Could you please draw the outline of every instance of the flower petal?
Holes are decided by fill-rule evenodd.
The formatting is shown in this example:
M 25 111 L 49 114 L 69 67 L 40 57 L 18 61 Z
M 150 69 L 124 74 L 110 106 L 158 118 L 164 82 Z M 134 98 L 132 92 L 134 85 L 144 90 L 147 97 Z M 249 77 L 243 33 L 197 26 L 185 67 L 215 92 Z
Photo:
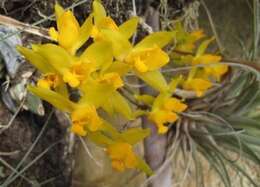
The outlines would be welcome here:
M 121 134 L 121 138 L 126 142 L 132 145 L 133 145 L 141 141 L 146 137 L 150 135 L 150 129 L 148 128 L 144 129 L 140 128 L 131 128 L 125 131 Z
M 90 15 L 85 21 L 80 28 L 79 33 L 79 35 L 77 39 L 77 42 L 74 43 L 72 49 L 72 50 L 73 55 L 76 51 L 77 50 L 88 40 L 92 31 L 93 25 L 92 23 L 93 15 Z
M 157 70 L 165 65 L 169 62 L 169 58 L 168 54 L 164 52 L 164 51 L 159 48 L 155 48 L 157 49 L 152 50 L 151 55 L 146 58 L 144 63 L 148 66 L 148 70 L 150 71 Z
M 106 13 L 105 9 L 101 3 L 97 0 L 94 0 L 93 4 L 93 8 L 94 18 L 95 24 L 96 24 L 102 20 L 102 19 L 106 17 Z
M 56 2 L 54 9 L 55 7 L 55 13 L 57 21 L 65 11 L 62 6 L 61 6 L 57 3 Z
M 72 56 L 69 55 L 66 50 L 61 47 L 58 46 L 53 44 L 45 44 L 43 45 L 33 45 L 33 50 L 37 52 L 45 58 L 58 72 L 63 73 L 63 71 L 65 68 L 69 68 L 70 64 L 74 61 L 73 60 Z
M 121 94 L 116 91 L 114 91 L 110 98 L 110 103 L 113 105 L 114 111 L 121 114 L 128 119 L 133 119 L 133 115 L 132 110 L 129 104 L 126 100 Z
M 38 53 L 34 51 L 27 48 L 21 46 L 17 46 L 17 50 L 23 55 L 24 55 L 27 60 L 40 71 L 43 73 L 51 73 L 55 72 L 55 70 L 48 62 L 45 58 Z
M 168 90 L 168 86 L 166 81 L 164 77 L 160 72 L 161 71 L 155 70 L 157 71 L 151 71 L 144 73 L 137 73 L 138 78 L 139 77 L 149 85 L 155 89 L 156 90 L 161 91 L 159 92 L 164 92 Z
M 216 38 L 213 37 L 209 39 L 202 42 L 199 46 L 197 50 L 196 55 L 197 56 L 203 55 L 211 42 Z
M 111 43 L 104 41 L 99 41 L 101 42 L 96 42 L 89 46 L 80 57 L 81 60 L 86 62 L 90 61 L 91 63 L 95 63 L 97 69 L 104 67 L 108 67 L 112 62 L 113 58 L 113 55 Z
M 106 39 L 112 43 L 113 55 L 114 53 L 115 58 L 121 61 L 127 56 L 132 48 L 132 46 L 128 39 L 123 36 L 119 31 L 111 30 L 103 30 L 100 32 L 104 35 L 105 39 Z
M 134 50 L 136 50 L 148 48 L 152 48 L 156 46 L 162 48 L 171 42 L 175 36 L 175 32 L 169 32 L 163 31 L 161 32 L 156 32 L 151 34 L 147 36 L 135 46 Z
M 78 22 L 75 17 L 71 11 L 67 11 L 59 17 L 59 26 L 58 28 L 59 36 L 58 40 L 60 45 L 66 49 L 71 50 L 71 48 L 73 45 L 73 44 L 77 42 L 80 32 L 80 27 Z
M 127 38 L 129 38 L 136 32 L 138 24 L 139 18 L 137 17 L 132 17 L 132 18 L 120 25 L 119 28 L 120 33 L 121 33 Z
M 71 101 L 63 96 L 51 90 L 37 87 L 33 86 L 28 86 L 28 90 L 42 99 L 50 103 L 55 107 L 65 112 L 71 112 L 76 108 L 76 104 Z

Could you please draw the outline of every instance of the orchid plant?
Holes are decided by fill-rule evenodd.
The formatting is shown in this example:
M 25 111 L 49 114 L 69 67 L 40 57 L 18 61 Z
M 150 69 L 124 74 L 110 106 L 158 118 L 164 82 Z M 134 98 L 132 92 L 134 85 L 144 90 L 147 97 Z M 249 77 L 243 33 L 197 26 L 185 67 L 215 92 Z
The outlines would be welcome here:
M 130 121 L 145 116 L 156 125 L 159 134 L 166 134 L 170 126 L 174 125 L 189 108 L 184 97 L 174 95 L 177 89 L 188 91 L 195 94 L 195 98 L 202 98 L 208 90 L 214 87 L 215 83 L 221 82 L 223 77 L 229 70 L 228 66 L 220 62 L 221 56 L 214 54 L 208 54 L 206 51 L 213 38 L 202 40 L 205 36 L 202 30 L 186 32 L 178 22 L 170 31 L 162 31 L 151 33 L 138 42 L 133 44 L 130 40 L 137 31 L 139 17 L 133 17 L 119 25 L 107 14 L 100 1 L 93 0 L 93 10 L 81 26 L 71 11 L 63 9 L 59 4 L 55 4 L 55 9 L 57 28 L 49 28 L 49 35 L 55 43 L 39 44 L 34 44 L 29 48 L 18 46 L 17 50 L 33 65 L 42 73 L 36 84 L 29 85 L 28 90 L 51 104 L 56 108 L 69 114 L 71 122 L 70 130 L 77 135 L 86 137 L 97 145 L 104 148 L 111 161 L 113 168 L 118 171 L 123 171 L 127 169 L 138 169 L 151 176 L 153 172 L 143 159 L 134 152 L 134 145 L 140 142 L 150 134 L 150 130 L 141 128 L 129 128 L 124 131 L 120 131 L 107 121 L 99 112 L 103 111 L 110 115 L 120 114 Z M 128 87 L 126 77 L 130 75 L 136 77 L 156 91 L 156 96 L 128 92 L 126 97 L 125 91 Z M 191 66 L 190 71 L 168 78 L 162 73 L 166 66 L 171 66 L 171 62 L 177 62 L 182 66 Z M 70 94 L 71 89 L 77 90 L 80 98 L 76 101 L 71 99 Z M 91 43 L 83 51 L 79 50 L 86 42 Z

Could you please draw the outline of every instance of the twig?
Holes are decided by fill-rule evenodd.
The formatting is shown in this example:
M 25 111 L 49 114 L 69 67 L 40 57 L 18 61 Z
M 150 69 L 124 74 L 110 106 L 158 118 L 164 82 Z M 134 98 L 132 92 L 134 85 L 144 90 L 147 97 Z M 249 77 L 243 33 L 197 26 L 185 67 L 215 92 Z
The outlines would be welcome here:
M 24 23 L 10 17 L 4 16 L 5 15 L 0 15 L 0 24 L 2 24 L 6 26 L 14 27 L 25 32 L 39 36 L 50 40 L 51 39 L 48 35 L 48 30 L 44 28 L 36 27 L 38 26 L 33 26 L 29 24 Z
M 18 150 L 14 150 L 16 151 L 8 152 L 0 152 L 0 156 L 9 156 L 17 154 L 21 151 Z

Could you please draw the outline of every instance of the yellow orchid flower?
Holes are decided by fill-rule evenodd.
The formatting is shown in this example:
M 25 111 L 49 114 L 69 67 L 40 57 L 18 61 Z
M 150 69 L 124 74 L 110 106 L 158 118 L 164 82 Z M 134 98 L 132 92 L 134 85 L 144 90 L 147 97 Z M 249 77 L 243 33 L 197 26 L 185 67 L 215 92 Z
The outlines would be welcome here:
M 92 18 L 93 16 L 91 15 L 87 18 L 81 27 L 75 17 L 71 11 L 65 11 L 60 5 L 56 3 L 55 7 L 55 11 L 57 22 L 57 30 L 53 27 L 52 26 L 49 30 L 49 34 L 51 38 L 59 43 L 59 45 L 66 49 L 70 54 L 74 55 L 79 48 L 87 41 L 91 33 L 92 29 Z
M 82 83 L 88 79 L 91 73 L 95 71 L 104 69 L 110 66 L 113 60 L 112 49 L 110 49 L 110 43 L 103 41 L 105 42 L 98 42 L 94 43 L 87 48 L 79 57 L 73 56 L 70 54 L 63 48 L 59 46 L 52 44 L 37 45 L 33 45 L 33 50 L 42 56 L 47 62 L 49 64 L 60 74 L 64 82 L 69 84 L 73 88 L 79 87 Z
M 94 25 L 92 29 L 91 36 L 96 40 L 104 40 L 104 37 L 100 31 L 104 29 L 106 29 L 118 31 L 128 39 L 133 35 L 137 28 L 137 25 L 139 20 L 137 17 L 133 17 L 119 26 L 117 26 L 117 25 L 113 19 L 111 17 L 107 16 L 105 9 L 101 3 L 99 1 L 95 0 L 94 0 L 92 5 L 93 9 Z
M 94 106 L 90 105 L 85 105 L 87 106 L 81 106 L 72 112 L 71 116 L 72 124 L 71 131 L 79 135 L 84 136 L 86 135 L 88 130 L 94 132 L 99 130 L 102 129 L 102 121 L 98 115 Z
M 202 67 L 208 77 L 212 77 L 216 79 L 218 81 L 220 81 L 221 77 L 228 71 L 228 66 L 220 63 L 221 59 L 221 56 L 210 54 L 205 54 L 205 52 L 208 46 L 214 39 L 215 38 L 211 38 L 202 42 L 199 47 L 195 56 L 192 61 L 192 65 L 204 64 L 209 66 Z M 211 64 L 217 64 L 215 65 L 209 65 Z
M 111 41 L 114 57 L 120 62 L 127 64 L 131 68 L 134 73 L 148 84 L 157 90 L 162 91 L 167 91 L 168 87 L 167 83 L 163 76 L 160 72 L 159 69 L 164 66 L 169 62 L 169 58 L 166 52 L 161 49 L 169 43 L 169 42 L 173 40 L 175 34 L 172 32 L 158 32 L 150 34 L 141 41 L 134 46 L 129 42 L 127 38 L 122 35 L 119 31 L 109 30 L 102 30 L 101 32 L 107 40 Z
M 103 119 L 100 118 L 97 113 L 96 108 L 95 106 L 87 103 L 83 102 L 76 103 L 69 100 L 69 99 L 58 93 L 48 89 L 40 87 L 35 87 L 29 86 L 28 89 L 34 94 L 47 101 L 57 108 L 61 110 L 70 114 L 70 116 L 72 123 L 71 131 L 81 136 L 86 136 L 88 131 L 93 132 L 101 130 L 105 129 L 104 128 L 103 123 L 104 125 Z
M 55 68 L 49 62 L 46 58 L 36 51 L 20 46 L 17 46 L 17 50 L 34 66 L 42 73 L 42 78 L 38 80 L 37 85 L 41 87 L 55 90 L 67 97 L 68 97 L 68 93 L 67 88 L 64 82 L 63 81 L 61 76 Z
M 191 78 L 193 79 L 189 79 L 183 82 L 182 87 L 186 90 L 188 90 L 195 91 L 195 92 L 197 96 L 198 97 L 199 97 L 203 96 L 206 91 L 213 86 L 211 82 L 205 79 L 199 78 Z
M 119 74 L 115 72 L 109 72 L 111 73 L 106 73 L 102 75 L 101 76 L 98 80 L 100 83 L 104 83 L 112 85 L 115 89 L 117 89 L 123 86 L 124 85 L 122 80 Z
M 181 22 L 177 22 L 175 25 L 176 37 L 176 41 L 177 43 L 175 48 L 174 49 L 180 52 L 192 53 L 196 46 L 195 45 L 196 42 L 202 38 L 205 37 L 203 30 L 196 30 L 189 33 L 190 32 L 186 32 L 181 24 Z M 176 53 L 175 55 L 177 55 Z
M 58 87 L 58 85 L 60 85 L 61 80 L 59 75 L 58 74 L 50 73 L 46 73 L 48 74 L 44 74 L 43 78 L 39 80 L 38 79 L 37 86 L 44 88 L 50 89 L 54 89 Z
M 128 119 L 132 119 L 133 117 L 132 110 L 128 102 L 117 90 L 119 88 L 123 86 L 123 82 L 120 77 L 116 72 L 110 72 L 112 73 L 107 73 L 103 74 L 95 79 L 90 79 L 81 86 L 80 89 L 81 90 L 83 94 L 82 101 L 83 102 L 91 103 L 97 107 L 101 107 L 107 112 L 111 114 L 115 113 L 119 113 L 121 114 Z
M 172 95 L 168 93 L 163 93 L 165 94 L 160 94 L 155 100 L 153 105 L 152 110 L 148 116 L 149 119 L 155 123 L 158 129 L 158 133 L 161 134 L 163 134 L 167 132 L 168 131 L 168 127 L 165 126 L 166 123 L 174 123 L 179 117 L 178 118 L 178 113 L 182 112 L 187 109 L 187 105 L 183 103 L 178 99 L 170 96 Z
M 136 156 L 131 145 L 127 143 L 121 142 L 117 142 L 113 144 L 108 146 L 107 149 L 107 154 L 108 154 L 112 161 L 112 167 L 117 170 L 119 171 L 123 171 L 126 169 L 132 169 L 137 167 L 138 161 Z

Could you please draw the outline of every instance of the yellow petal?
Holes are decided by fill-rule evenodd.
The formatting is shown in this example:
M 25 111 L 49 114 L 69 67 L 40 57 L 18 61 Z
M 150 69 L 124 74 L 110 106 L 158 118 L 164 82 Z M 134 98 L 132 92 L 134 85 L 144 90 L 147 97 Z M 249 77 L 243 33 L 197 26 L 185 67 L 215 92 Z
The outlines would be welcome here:
M 114 87 L 115 90 L 123 86 L 124 85 L 122 80 L 119 74 L 114 72 L 110 72 L 112 73 L 105 73 L 104 76 L 103 74 L 99 80 L 100 83 L 103 83 L 111 85 L 113 87 Z
M 209 54 L 205 54 L 201 56 L 199 56 L 194 58 L 192 62 L 193 65 L 201 64 L 205 64 L 216 63 L 220 61 L 221 60 L 221 56 Z
M 115 112 L 121 114 L 126 118 L 130 120 L 133 119 L 133 115 L 132 110 L 129 104 L 125 98 L 120 94 L 116 91 L 113 91 L 113 92 L 109 98 L 106 99 L 109 100 L 109 104 L 112 105 L 113 112 Z M 107 101 L 104 105 L 108 104 Z
M 70 64 L 74 61 L 73 60 L 72 56 L 69 55 L 66 50 L 56 45 L 52 44 L 45 44 L 43 45 L 33 45 L 33 50 L 37 52 L 45 58 L 58 72 L 63 73 L 65 68 L 66 69 L 69 68 Z
M 87 131 L 85 130 L 84 130 L 83 126 L 79 125 L 72 125 L 71 129 L 70 130 L 74 133 L 80 136 L 86 136 L 87 135 Z
M 200 56 L 200 55 L 204 54 L 209 45 L 215 38 L 213 37 L 209 39 L 202 42 L 199 46 L 196 53 L 196 56 Z
M 97 25 L 97 27 L 99 30 L 106 29 L 114 30 L 118 30 L 118 27 L 115 22 L 111 17 L 104 17 Z
M 153 172 L 149 165 L 142 159 L 141 158 L 137 156 L 136 159 L 137 157 L 137 163 L 138 161 L 136 168 L 137 168 L 146 173 L 146 175 L 150 176 L 153 175 Z
M 102 20 L 102 19 L 106 17 L 106 13 L 105 9 L 101 3 L 99 1 L 95 0 L 93 2 L 93 11 L 95 24 L 96 24 Z
M 57 21 L 64 12 L 65 12 L 63 8 L 64 7 L 62 7 L 57 3 L 56 2 L 54 9 L 55 7 L 55 13 Z
M 155 98 L 153 96 L 144 94 L 145 95 L 135 95 L 135 99 L 146 104 L 150 105 L 154 102 Z
M 129 129 L 128 129 L 121 134 L 121 136 L 122 140 L 132 145 L 136 144 L 136 143 L 140 142 L 146 137 L 150 135 L 150 129 L 146 128 L 148 129 L 136 128 L 131 128 Z
M 104 71 L 108 73 L 111 72 L 115 72 L 119 74 L 121 76 L 123 76 L 130 71 L 130 66 L 127 64 L 122 62 L 116 61 L 112 63 L 112 64 Z
M 110 43 L 105 41 L 99 41 L 101 42 L 96 42 L 89 46 L 80 57 L 80 60 L 83 61 L 88 61 L 95 64 L 95 67 L 98 69 L 102 68 L 107 67 L 112 63 L 113 57 L 112 47 Z
M 58 41 L 59 34 L 54 27 L 52 27 L 49 29 L 49 33 L 48 31 L 50 38 L 51 36 L 51 39 L 55 40 L 53 41 Z
M 120 61 L 124 61 L 123 60 L 129 53 L 132 48 L 132 46 L 128 39 L 123 36 L 119 31 L 111 30 L 102 30 L 101 32 L 107 40 L 111 42 L 112 44 L 113 53 L 116 59 Z
M 145 65 L 146 63 L 149 69 L 149 71 L 157 70 L 165 65 L 169 62 L 169 58 L 167 53 L 166 53 L 162 50 L 159 48 L 157 47 L 153 49 L 145 59 Z
M 144 61 L 140 60 L 140 58 L 137 58 L 134 63 L 134 66 L 138 72 L 143 73 L 147 72 L 148 71 L 148 67 L 145 63 Z
M 160 72 L 161 71 L 155 70 L 157 71 L 151 71 L 144 73 L 137 73 L 138 78 L 139 77 L 149 85 L 155 89 L 156 90 L 161 91 L 159 92 L 164 92 L 168 90 L 168 86 L 166 81 L 164 77 Z
M 112 93 L 113 93 L 114 88 L 110 85 L 97 83 L 98 82 L 86 81 L 80 88 L 80 89 L 83 93 L 83 95 L 81 98 L 80 102 L 84 102 L 91 103 L 97 107 L 97 108 L 101 106 L 105 103 L 106 103 L 109 98 L 110 98 Z
M 80 84 L 80 80 L 76 77 L 77 76 L 68 71 L 66 71 L 63 75 L 63 81 L 67 83 L 73 88 L 75 88 L 79 86 Z
M 88 134 L 88 139 L 89 139 L 96 144 L 101 147 L 106 147 L 114 142 L 108 137 L 103 134 L 104 133 L 99 131 L 93 132 L 89 131 Z
M 111 166 L 112 164 L 112 168 L 120 172 L 122 172 L 126 169 L 123 162 L 122 161 L 114 160 L 113 162 L 112 160 Z
M 199 30 L 194 31 L 190 33 L 190 35 L 193 41 L 194 42 L 204 37 L 205 35 L 203 31 L 204 30 L 199 29 Z
M 43 79 L 41 79 L 37 81 L 37 87 L 40 87 L 46 89 L 50 89 L 50 87 L 51 87 L 49 82 Z
M 187 90 L 191 90 L 195 91 L 198 97 L 199 97 L 203 96 L 206 91 L 210 88 L 212 87 L 212 83 L 210 81 L 198 78 L 193 78 L 195 79 L 188 80 L 183 83 L 183 88 Z
M 88 40 L 91 34 L 93 27 L 92 18 L 93 20 L 93 15 L 91 14 L 84 22 L 80 28 L 79 30 L 79 34 L 77 38 L 70 48 L 70 50 L 71 54 L 75 54 L 78 49 Z
M 55 72 L 55 70 L 48 62 L 45 58 L 38 53 L 34 51 L 27 48 L 21 46 L 17 46 L 17 50 L 23 55 L 24 55 L 27 60 L 40 71 L 45 74 L 46 73 L 51 73 Z
M 168 131 L 168 127 L 167 127 L 162 124 L 158 125 L 157 126 L 159 135 L 160 134 L 164 134 Z
M 162 48 L 168 44 L 173 40 L 175 36 L 175 32 L 169 32 L 164 31 L 160 32 L 156 32 L 151 34 L 147 36 L 135 46 L 134 50 L 137 50 L 147 48 L 154 48 L 152 47 L 157 46 L 161 48 Z
M 71 11 L 66 11 L 64 14 L 63 13 L 59 19 L 60 23 L 60 27 L 58 27 L 59 35 L 58 41 L 61 46 L 68 50 L 71 50 L 72 46 L 77 42 L 80 32 L 80 28 L 79 24 Z
M 48 102 L 57 108 L 65 112 L 71 112 L 75 109 L 76 105 L 76 104 L 72 102 L 63 96 L 55 92 L 48 89 L 37 87 L 32 86 L 28 86 L 28 90 L 42 99 Z
M 129 38 L 136 32 L 139 19 L 138 17 L 132 17 L 132 18 L 120 25 L 119 28 L 120 33 L 121 33 L 125 36 L 123 37 Z
M 183 103 L 178 99 L 176 98 L 170 98 L 166 100 L 164 104 L 164 109 L 167 110 L 179 113 L 184 111 L 185 109 L 186 111 L 187 105 Z

